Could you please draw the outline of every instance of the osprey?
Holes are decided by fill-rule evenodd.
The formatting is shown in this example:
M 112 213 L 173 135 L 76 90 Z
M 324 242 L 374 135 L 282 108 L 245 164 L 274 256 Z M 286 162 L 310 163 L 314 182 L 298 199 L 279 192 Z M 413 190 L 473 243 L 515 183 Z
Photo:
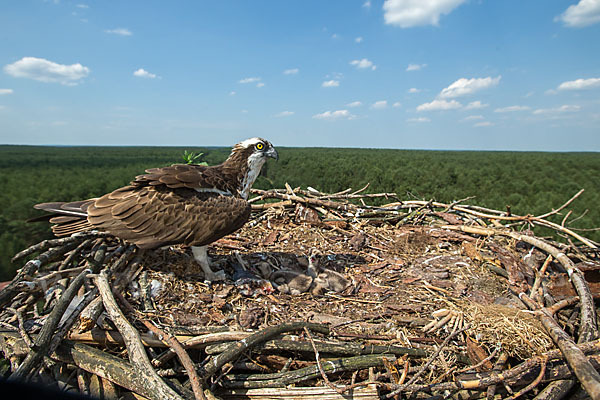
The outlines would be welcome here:
M 278 160 L 278 153 L 269 141 L 260 138 L 252 138 L 235 145 L 226 161 L 219 165 L 211 166 L 176 164 L 168 167 L 148 169 L 145 174 L 137 176 L 130 184 L 98 198 L 68 203 L 62 202 L 36 204 L 34 208 L 52 212 L 47 218 L 55 225 L 51 228 L 58 237 L 92 229 L 106 232 L 132 243 L 145 250 L 178 244 L 191 246 L 194 257 L 201 266 L 208 281 L 221 280 L 225 277 L 224 271 L 214 272 L 210 269 L 206 247 L 210 243 L 241 228 L 250 216 L 251 208 L 247 200 L 251 187 L 268 157 Z

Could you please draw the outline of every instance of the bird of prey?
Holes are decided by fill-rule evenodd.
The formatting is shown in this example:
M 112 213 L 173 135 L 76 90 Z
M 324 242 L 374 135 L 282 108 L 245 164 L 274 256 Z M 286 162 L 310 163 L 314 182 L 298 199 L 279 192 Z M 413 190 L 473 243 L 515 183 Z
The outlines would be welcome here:
M 195 259 L 201 266 L 207 281 L 222 280 L 225 276 L 224 271 L 213 272 L 210 267 L 206 247 L 210 243 L 241 228 L 250 217 L 251 207 L 247 201 L 250 189 L 268 157 L 278 160 L 278 153 L 269 141 L 259 138 L 251 138 L 235 145 L 226 161 L 216 166 L 177 164 L 167 167 L 147 169 L 145 174 L 137 176 L 130 184 L 97 198 L 68 203 L 60 202 L 38 204 L 33 207 L 52 213 L 44 217 L 54 224 L 52 230 L 58 237 L 92 229 L 106 232 L 136 245 L 141 249 L 150 249 L 179 244 L 190 246 Z

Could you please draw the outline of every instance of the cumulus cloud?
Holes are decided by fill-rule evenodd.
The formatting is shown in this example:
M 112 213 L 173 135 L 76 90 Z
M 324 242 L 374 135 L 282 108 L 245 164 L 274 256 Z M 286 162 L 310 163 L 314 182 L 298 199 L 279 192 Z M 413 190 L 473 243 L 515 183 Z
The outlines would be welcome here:
M 275 115 L 275 117 L 285 117 L 290 116 L 295 114 L 295 112 L 291 111 L 283 111 Z
M 291 69 L 287 69 L 283 71 L 283 74 L 288 75 L 293 75 L 298 74 L 299 70 L 298 68 L 293 68 Z
M 406 69 L 406 71 L 410 72 L 411 71 L 417 71 L 422 69 L 426 67 L 428 65 L 426 64 L 409 64 Z
M 8 74 L 14 77 L 28 78 L 44 82 L 55 82 L 67 85 L 76 85 L 90 73 L 89 68 L 82 65 L 80 63 L 68 65 L 59 64 L 45 59 L 32 57 L 25 57 L 12 64 L 9 64 L 4 67 L 4 71 Z
M 349 119 L 353 119 L 355 116 L 345 109 L 341 110 L 331 111 L 326 111 L 322 113 L 314 115 L 313 118 L 317 119 L 328 120 Z
M 490 77 L 482 78 L 475 78 L 469 79 L 465 78 L 461 78 L 442 90 L 439 96 L 441 98 L 454 98 L 466 95 L 469 95 L 481 90 L 498 85 L 502 76 L 499 76 L 495 78 Z
M 338 80 L 328 80 L 330 81 L 325 81 L 322 83 L 322 87 L 338 87 L 340 83 Z
M 419 93 L 420 91 L 420 89 L 414 88 L 410 88 L 408 91 L 408 93 L 414 94 L 415 93 Z
M 142 78 L 153 79 L 157 78 L 157 75 L 149 72 L 142 68 L 139 68 L 139 69 L 133 72 L 133 74 L 134 76 Z
M 238 81 L 238 83 L 245 84 L 258 82 L 262 79 L 259 77 L 251 77 L 247 78 L 244 78 Z
M 394 102 L 392 106 L 395 108 L 398 108 L 402 106 L 403 105 L 399 102 Z
M 376 69 L 376 65 L 374 65 L 372 61 L 371 61 L 366 58 L 364 58 L 360 60 L 354 60 L 350 62 L 350 65 L 352 65 L 359 69 L 366 69 L 371 68 L 369 69 L 374 70 Z
M 490 105 L 486 103 L 482 103 L 481 101 L 472 101 L 465 106 L 465 110 L 469 110 L 478 109 L 484 108 L 489 106 Z
M 454 100 L 447 101 L 447 100 L 436 99 L 431 102 L 422 104 L 417 107 L 417 111 L 429 111 L 448 110 L 461 108 L 463 106 L 458 101 Z
M 566 26 L 579 28 L 591 25 L 600 22 L 600 0 L 580 0 L 578 4 L 569 6 L 565 12 L 554 19 L 557 21 L 562 21 Z
M 482 120 L 485 118 L 481 115 L 471 115 L 462 119 L 461 121 L 467 122 L 469 121 Z
M 591 78 L 587 79 L 579 79 L 572 81 L 567 81 L 562 83 L 558 86 L 558 90 L 578 90 L 589 89 L 593 88 L 600 87 L 600 78 Z
M 526 111 L 530 109 L 530 107 L 528 106 L 514 105 L 513 106 L 509 106 L 495 109 L 494 112 L 499 113 L 515 112 L 522 111 Z
M 13 93 L 13 89 L 0 89 L 0 95 L 4 95 L 11 94 Z
M 371 2 L 370 0 L 366 0 L 363 4 L 362 7 L 366 8 L 370 8 L 371 6 Z
M 385 0 L 383 6 L 385 23 L 398 26 L 404 28 L 427 25 L 432 25 L 437 26 L 441 15 L 447 15 L 467 0 Z
M 356 43 L 360 43 L 363 42 L 364 38 L 363 40 L 363 37 L 356 37 L 355 40 Z
M 113 34 L 121 36 L 130 36 L 133 34 L 132 33 L 129 29 L 123 28 L 117 28 L 113 29 L 105 30 L 105 33 Z
M 354 101 L 354 102 L 349 103 L 345 106 L 350 107 L 357 107 L 362 106 L 362 102 L 358 101 Z
M 417 123 L 430 122 L 430 119 L 425 117 L 420 117 L 416 118 L 410 118 L 405 121 L 409 122 L 414 123 L 416 122 Z
M 582 108 L 578 105 L 561 105 L 563 106 L 553 108 L 541 109 L 537 109 L 533 111 L 533 114 L 538 115 L 543 114 L 554 113 L 575 112 L 579 111 Z
M 376 102 L 372 104 L 370 108 L 375 109 L 383 109 L 387 108 L 387 104 L 388 105 L 386 100 L 379 100 L 381 101 L 376 101 Z

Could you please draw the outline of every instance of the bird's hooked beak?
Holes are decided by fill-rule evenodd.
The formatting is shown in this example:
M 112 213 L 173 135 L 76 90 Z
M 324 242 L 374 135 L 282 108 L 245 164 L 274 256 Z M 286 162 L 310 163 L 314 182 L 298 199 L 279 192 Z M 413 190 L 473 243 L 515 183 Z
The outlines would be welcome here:
M 275 148 L 271 147 L 268 151 L 265 152 L 265 155 L 268 157 L 274 158 L 277 162 L 279 158 L 277 151 L 276 152 Z

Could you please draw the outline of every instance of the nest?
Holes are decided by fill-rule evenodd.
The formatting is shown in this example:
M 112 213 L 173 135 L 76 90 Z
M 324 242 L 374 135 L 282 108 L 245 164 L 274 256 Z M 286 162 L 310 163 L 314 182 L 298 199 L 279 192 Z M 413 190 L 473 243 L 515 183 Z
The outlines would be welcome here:
M 6 359 L 3 375 L 43 383 L 53 382 L 63 389 L 108 397 L 110 393 L 126 398 L 292 398 L 390 398 L 402 393 L 427 396 L 468 391 L 506 396 L 509 390 L 530 398 L 552 381 L 569 378 L 597 363 L 600 355 L 592 294 L 598 293 L 595 276 L 600 268 L 597 244 L 547 219 L 567 206 L 542 216 L 516 216 L 471 205 L 399 200 L 394 193 L 370 194 L 348 191 L 334 194 L 288 188 L 254 192 L 252 220 L 240 231 L 214 243 L 209 250 L 213 267 L 225 270 L 228 280 L 207 284 L 189 249 L 179 247 L 145 252 L 95 231 L 43 242 L 16 255 L 17 262 L 29 258 L 13 281 L 0 292 L 0 345 Z M 536 237 L 527 229 L 535 224 L 553 228 L 570 238 L 570 246 Z M 584 389 L 594 394 L 594 385 L 582 379 Z M 583 358 L 572 355 L 582 350 Z

